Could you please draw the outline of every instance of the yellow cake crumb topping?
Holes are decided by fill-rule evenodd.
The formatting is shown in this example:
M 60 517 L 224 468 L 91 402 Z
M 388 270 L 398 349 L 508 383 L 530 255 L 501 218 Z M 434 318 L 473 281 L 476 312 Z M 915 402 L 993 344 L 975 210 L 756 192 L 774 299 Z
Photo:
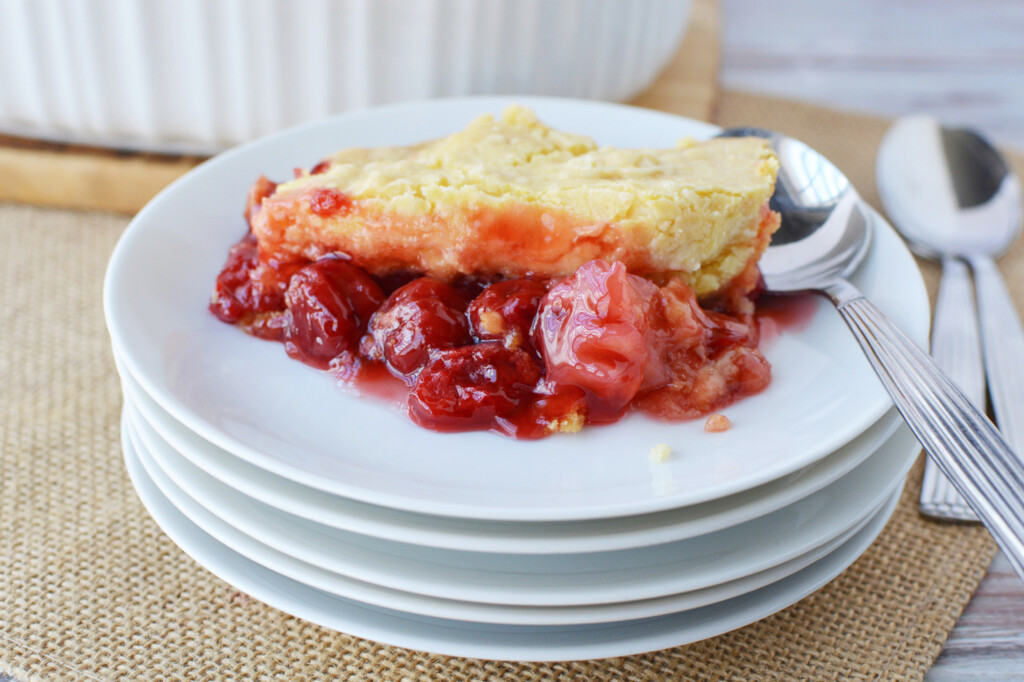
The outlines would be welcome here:
M 599 146 L 586 136 L 557 131 L 545 125 L 528 109 L 512 105 L 497 118 L 487 114 L 474 120 L 464 130 L 440 139 L 412 146 L 346 149 L 332 156 L 327 171 L 298 178 L 277 188 L 276 197 L 296 197 L 313 188 L 328 187 L 343 192 L 355 202 L 352 213 L 332 221 L 310 216 L 299 231 L 280 213 L 273 219 L 284 224 L 267 227 L 255 226 L 258 237 L 272 239 L 274 229 L 289 231 L 288 239 L 314 242 L 349 251 L 365 248 L 373 241 L 364 231 L 369 215 L 380 224 L 380 216 L 404 220 L 416 243 L 416 267 L 441 277 L 474 271 L 487 252 L 470 248 L 476 230 L 492 242 L 501 235 L 480 221 L 522 214 L 519 208 L 528 205 L 538 218 L 526 238 L 520 231 L 509 237 L 506 274 L 567 275 L 592 257 L 620 260 L 642 273 L 678 273 L 701 296 L 715 292 L 743 271 L 759 255 L 757 238 L 778 170 L 778 161 L 764 139 L 728 138 L 697 142 L 688 138 L 666 149 L 627 149 Z M 437 225 L 450 225 L 451 234 L 438 233 Z M 552 244 L 551 253 L 541 251 L 547 241 Z M 478 269 L 493 268 L 493 263 L 483 262 Z

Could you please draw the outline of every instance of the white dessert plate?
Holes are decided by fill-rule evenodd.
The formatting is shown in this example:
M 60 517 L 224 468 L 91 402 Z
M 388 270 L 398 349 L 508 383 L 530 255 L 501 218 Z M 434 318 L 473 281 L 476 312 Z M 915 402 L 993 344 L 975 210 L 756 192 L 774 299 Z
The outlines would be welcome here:
M 426 616 L 476 622 L 515 625 L 572 625 L 631 620 L 669 614 L 723 601 L 763 587 L 792 574 L 829 554 L 848 541 L 877 515 L 881 508 L 873 510 L 853 527 L 836 538 L 794 559 L 753 575 L 704 589 L 654 599 L 608 604 L 552 607 L 489 604 L 442 599 L 390 589 L 346 577 L 304 562 L 268 546 L 240 532 L 199 505 L 175 484 L 151 457 L 135 431 L 138 414 L 126 409 L 126 437 L 150 479 L 171 503 L 215 539 L 241 555 L 296 581 L 338 596 L 377 606 Z M 881 507 L 895 504 L 899 494 L 897 490 Z
M 240 460 L 184 427 L 148 397 L 118 361 L 126 401 L 140 414 L 139 430 L 153 430 L 152 438 L 163 439 L 175 452 L 214 478 L 247 495 L 277 509 L 329 526 L 384 539 L 446 549 L 499 553 L 562 554 L 619 550 L 665 543 L 709 533 L 758 517 L 797 501 L 845 475 L 889 439 L 902 421 L 894 408 L 848 444 L 814 464 L 753 489 L 711 501 L 650 514 L 617 518 L 556 522 L 516 522 L 484 521 L 417 514 L 368 504 L 343 498 L 287 480 Z M 650 462 L 653 478 L 666 470 L 665 462 Z M 171 468 L 181 459 L 168 455 L 162 463 Z
M 455 132 L 481 113 L 498 113 L 511 99 L 481 98 L 431 101 L 362 111 L 290 130 L 234 149 L 208 161 L 171 185 L 136 216 L 115 249 L 105 279 L 104 306 L 112 340 L 127 367 L 149 395 L 186 427 L 239 457 L 274 474 L 339 496 L 414 512 L 476 519 L 545 521 L 602 518 L 659 511 L 710 500 L 745 490 L 798 470 L 836 450 L 879 419 L 892 404 L 841 319 L 826 301 L 816 301 L 809 321 L 762 344 L 774 369 L 772 383 L 764 392 L 727 408 L 734 427 L 722 434 L 705 434 L 702 420 L 671 424 L 633 415 L 616 424 L 526 443 L 486 433 L 435 433 L 416 426 L 391 404 L 346 393 L 327 375 L 287 358 L 280 344 L 260 341 L 216 320 L 207 310 L 210 291 L 229 248 L 247 230 L 241 215 L 247 188 L 261 174 L 280 179 L 342 147 L 410 143 Z M 606 103 L 517 97 L 553 127 L 591 135 L 602 144 L 671 147 L 681 136 L 707 137 L 716 131 L 710 125 L 662 113 Z M 864 265 L 852 280 L 891 318 L 924 347 L 928 328 L 928 301 L 917 267 L 900 239 L 876 215 L 876 238 Z M 664 442 L 676 452 L 664 475 L 654 479 L 649 464 L 650 448 Z
M 276 573 L 238 554 L 200 529 L 161 494 L 136 457 L 128 439 L 123 440 L 126 466 L 140 499 L 156 522 L 181 549 L 213 574 L 245 593 L 289 614 L 332 629 L 377 642 L 443 655 L 519 661 L 564 661 L 625 656 L 682 645 L 722 634 L 770 615 L 804 598 L 837 576 L 859 557 L 881 532 L 893 509 L 885 508 L 856 535 L 827 556 L 795 574 L 756 591 L 712 605 L 653 618 L 584 625 L 546 626 L 503 625 L 434 618 L 378 607 L 333 595 Z
M 901 483 L 920 448 L 905 426 L 860 466 L 837 482 L 800 501 L 752 521 L 711 534 L 667 544 L 613 552 L 549 555 L 511 554 L 445 550 L 393 542 L 355 534 L 284 513 L 245 496 L 204 473 L 143 427 L 134 430 L 147 454 L 194 504 L 176 506 L 207 532 L 218 535 L 204 525 L 205 516 L 190 516 L 189 509 L 199 506 L 246 535 L 289 556 L 337 574 L 392 589 L 444 599 L 497 604 L 541 606 L 578 606 L 652 599 L 705 588 L 761 572 L 801 556 L 849 531 L 886 500 Z

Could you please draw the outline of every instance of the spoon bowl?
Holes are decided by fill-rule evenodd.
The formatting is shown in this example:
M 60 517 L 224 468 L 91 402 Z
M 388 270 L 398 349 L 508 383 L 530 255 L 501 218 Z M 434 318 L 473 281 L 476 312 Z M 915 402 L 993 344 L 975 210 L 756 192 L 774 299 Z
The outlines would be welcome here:
M 1021 230 L 1021 190 L 1019 181 L 1001 154 L 979 134 L 969 129 L 944 127 L 932 116 L 915 116 L 899 119 L 887 132 L 879 149 L 876 174 L 879 194 L 894 224 L 917 254 L 942 261 L 942 277 L 935 309 L 932 336 L 932 354 L 977 405 L 986 405 L 986 372 L 995 417 L 1006 440 L 1020 453 L 1024 448 L 1024 364 L 1024 332 L 1016 306 L 993 260 L 1011 244 Z M 970 519 L 972 515 L 960 499 L 927 466 L 922 491 L 922 512 L 946 518 Z
M 726 129 L 719 137 L 736 137 L 755 136 L 767 139 L 779 158 L 780 170 L 770 207 L 784 217 L 759 265 L 767 287 L 774 293 L 804 293 L 846 279 L 858 268 L 867 252 L 871 238 L 871 225 L 858 194 L 844 174 L 823 156 L 799 140 L 763 129 L 746 127 Z
M 914 116 L 900 119 L 889 129 L 880 147 L 876 166 L 879 194 L 891 219 L 915 252 L 928 258 L 990 256 L 998 256 L 1014 241 L 1021 229 L 1021 184 L 1003 157 L 978 133 L 969 129 L 943 127 L 931 116 Z
M 870 230 L 857 194 L 843 174 L 822 155 L 794 139 L 775 133 L 745 129 L 724 131 L 723 136 L 754 135 L 767 138 L 778 156 L 781 165 L 774 204 L 782 218 L 778 242 L 768 248 L 762 262 L 767 290 L 783 293 L 814 291 L 828 296 L 854 335 L 902 416 L 930 455 L 991 532 L 1020 576 L 1024 579 L 1024 467 L 997 430 L 937 365 L 845 278 L 856 269 L 870 240 Z

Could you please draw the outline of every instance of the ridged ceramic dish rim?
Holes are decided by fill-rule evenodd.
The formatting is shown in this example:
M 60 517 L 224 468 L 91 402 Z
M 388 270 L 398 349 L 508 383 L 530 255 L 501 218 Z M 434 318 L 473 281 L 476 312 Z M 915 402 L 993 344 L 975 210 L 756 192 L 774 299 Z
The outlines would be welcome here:
M 675 52 L 688 23 L 691 0 L 417 0 L 305 0 L 299 4 L 284 0 L 1 0 L 0 61 L 5 65 L 0 87 L 0 130 L 10 134 L 69 142 L 174 153 L 212 153 L 295 124 L 369 106 L 434 97 L 517 93 L 602 99 L 629 99 L 649 85 Z
M 436 137 L 464 127 L 476 114 L 496 113 L 515 100 L 532 108 L 552 126 L 594 136 L 600 143 L 624 146 L 666 146 L 687 135 L 706 138 L 717 130 L 710 125 L 667 114 L 613 104 L 539 98 L 471 98 L 382 107 L 296 128 L 232 150 L 205 163 L 171 185 L 136 216 L 116 247 L 105 279 L 104 306 L 112 340 L 129 371 L 160 406 L 193 431 L 235 455 L 286 478 L 345 497 L 420 513 L 493 520 L 570 520 L 646 513 L 702 502 L 750 488 L 802 468 L 842 446 L 884 414 L 892 404 L 848 330 L 827 303 L 815 300 L 815 313 L 799 332 L 784 333 L 762 346 L 776 372 L 768 389 L 725 410 L 734 425 L 727 433 L 705 435 L 700 420 L 671 425 L 632 415 L 616 424 L 530 442 L 518 442 L 483 433 L 440 434 L 421 429 L 386 405 L 357 398 L 340 390 L 328 376 L 287 358 L 279 345 L 260 341 L 214 319 L 205 309 L 209 290 L 231 244 L 245 232 L 239 205 L 255 175 L 284 176 L 295 166 L 315 161 L 329 150 L 354 145 L 401 144 Z M 928 301 L 917 267 L 899 237 L 875 214 L 876 236 L 865 263 L 852 280 L 921 345 L 927 345 Z M 671 460 L 652 467 L 650 447 L 665 442 L 678 452 Z

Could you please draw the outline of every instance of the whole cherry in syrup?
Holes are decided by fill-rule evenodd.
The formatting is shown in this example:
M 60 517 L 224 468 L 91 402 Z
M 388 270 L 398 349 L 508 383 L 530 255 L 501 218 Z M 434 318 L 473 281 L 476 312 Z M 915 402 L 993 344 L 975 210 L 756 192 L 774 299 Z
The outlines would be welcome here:
M 369 333 L 362 345 L 362 352 L 368 358 L 385 362 L 389 369 L 398 376 L 412 378 L 428 362 L 433 351 L 463 346 L 472 343 L 466 311 L 469 302 L 459 290 L 446 283 L 427 277 L 421 277 L 397 289 L 371 319 Z
M 355 354 L 371 318 L 384 302 L 385 298 L 380 286 L 363 270 L 336 256 L 327 256 L 299 269 L 291 276 L 289 285 L 284 297 L 289 317 L 283 336 L 286 352 L 291 356 L 317 367 L 326 368 L 334 358 L 345 352 Z
M 541 300 L 547 294 L 547 287 L 538 281 L 519 278 L 496 282 L 487 287 L 473 300 L 468 309 L 468 314 L 473 336 L 480 341 L 499 340 L 508 348 L 532 347 L 530 332 Z
M 536 400 L 535 389 L 543 374 L 543 367 L 534 355 L 518 349 L 510 349 L 495 340 L 435 352 L 419 373 L 409 395 L 409 414 L 416 423 L 438 430 L 464 430 L 468 428 L 487 428 L 514 436 L 514 423 L 519 412 Z

